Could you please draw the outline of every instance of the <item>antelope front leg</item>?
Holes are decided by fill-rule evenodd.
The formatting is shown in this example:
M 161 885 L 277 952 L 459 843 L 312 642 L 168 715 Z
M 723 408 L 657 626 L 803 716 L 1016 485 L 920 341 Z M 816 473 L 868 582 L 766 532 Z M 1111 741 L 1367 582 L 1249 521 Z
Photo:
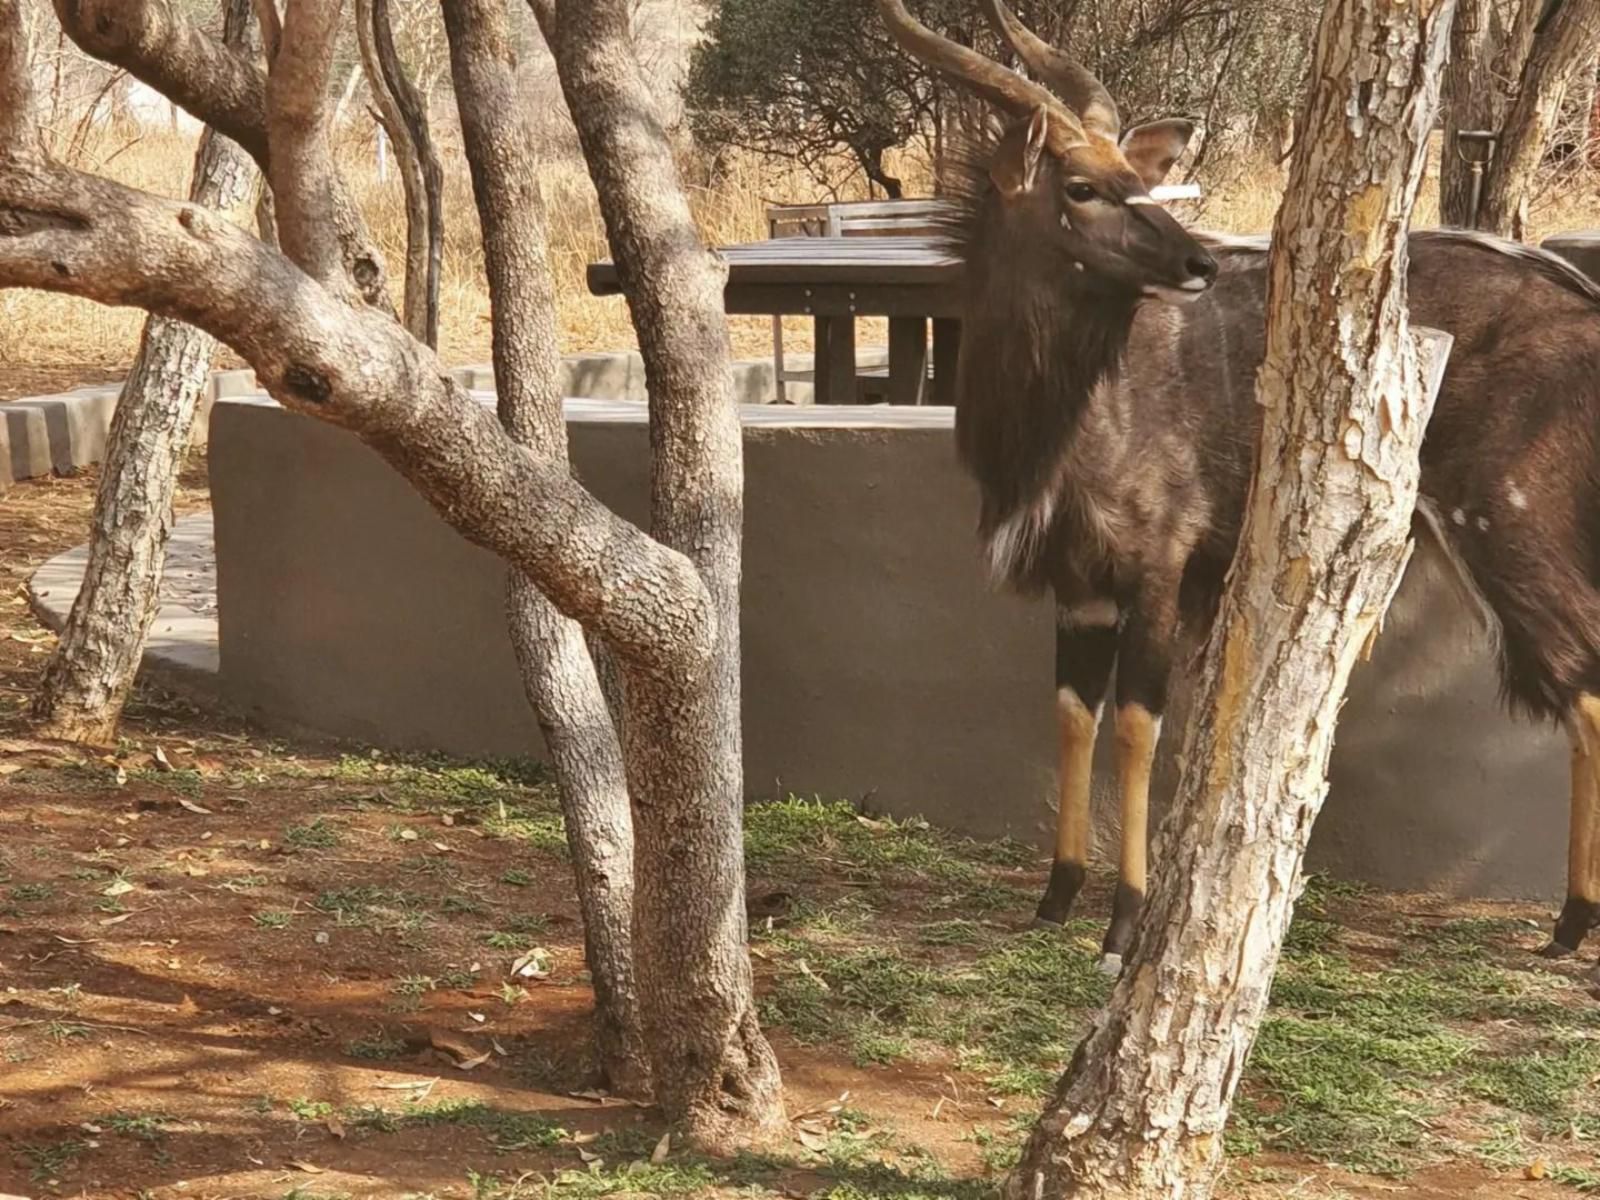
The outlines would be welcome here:
M 1148 884 L 1148 822 L 1150 782 L 1165 704 L 1177 623 L 1177 578 L 1147 584 L 1135 595 L 1119 640 L 1115 738 L 1121 824 L 1119 878 L 1114 897 L 1112 919 L 1103 944 L 1102 971 L 1117 975 L 1132 947 Z
M 1547 958 L 1565 958 L 1577 953 L 1589 931 L 1600 924 L 1600 698 L 1581 695 L 1568 714 L 1568 727 L 1571 740 L 1571 824 L 1569 838 L 1569 865 L 1567 898 L 1555 930 L 1552 942 L 1540 952 Z
M 1098 611 L 1059 606 L 1057 617 L 1056 648 L 1057 711 L 1059 730 L 1059 799 L 1056 842 L 1049 884 L 1036 912 L 1035 925 L 1062 926 L 1087 877 L 1093 757 L 1101 710 L 1117 650 L 1116 613 L 1108 601 Z

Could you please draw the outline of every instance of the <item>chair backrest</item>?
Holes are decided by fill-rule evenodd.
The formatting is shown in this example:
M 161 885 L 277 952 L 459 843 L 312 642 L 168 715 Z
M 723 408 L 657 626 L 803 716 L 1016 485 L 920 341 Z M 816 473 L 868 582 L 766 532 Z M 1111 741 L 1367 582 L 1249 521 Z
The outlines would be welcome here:
M 937 200 L 890 200 L 807 205 L 774 206 L 767 211 L 770 237 L 927 236 L 937 231 L 937 217 L 945 210 L 946 202 Z
M 948 202 L 936 199 L 847 202 L 815 205 L 787 205 L 770 207 L 767 211 L 770 237 L 932 236 L 938 233 L 943 223 L 941 217 L 948 209 Z M 1200 188 L 1196 184 L 1160 185 L 1152 190 L 1152 197 L 1163 202 L 1191 201 L 1200 198 Z

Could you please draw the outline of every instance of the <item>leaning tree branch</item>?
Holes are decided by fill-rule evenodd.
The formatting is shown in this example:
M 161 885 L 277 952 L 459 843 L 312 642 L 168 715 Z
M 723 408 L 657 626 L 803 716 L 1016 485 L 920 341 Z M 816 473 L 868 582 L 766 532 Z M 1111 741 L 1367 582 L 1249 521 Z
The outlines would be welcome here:
M 0 153 L 0 285 L 62 292 L 112 305 L 134 306 L 200 326 L 234 349 L 254 368 L 263 385 L 283 406 L 352 430 L 402 474 L 459 533 L 526 571 L 563 612 L 597 629 L 645 676 L 692 673 L 712 653 L 716 624 L 708 593 L 690 564 L 602 506 L 561 465 L 537 459 L 511 442 L 493 415 L 455 382 L 434 354 L 414 341 L 386 313 L 348 306 L 255 237 L 215 215 L 45 161 Z M 16 10 L 16 0 L 0 0 L 0 32 Z M 15 75 L 0 65 L 0 91 L 14 88 Z

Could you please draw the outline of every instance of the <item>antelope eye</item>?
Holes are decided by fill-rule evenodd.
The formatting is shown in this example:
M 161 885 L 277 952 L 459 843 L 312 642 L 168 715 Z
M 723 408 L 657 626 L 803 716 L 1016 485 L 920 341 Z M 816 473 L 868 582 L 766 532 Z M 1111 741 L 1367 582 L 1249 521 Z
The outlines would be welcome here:
M 1080 204 L 1087 203 L 1097 198 L 1097 193 L 1093 186 L 1083 181 L 1074 181 L 1067 184 L 1065 188 L 1067 197 L 1073 202 Z

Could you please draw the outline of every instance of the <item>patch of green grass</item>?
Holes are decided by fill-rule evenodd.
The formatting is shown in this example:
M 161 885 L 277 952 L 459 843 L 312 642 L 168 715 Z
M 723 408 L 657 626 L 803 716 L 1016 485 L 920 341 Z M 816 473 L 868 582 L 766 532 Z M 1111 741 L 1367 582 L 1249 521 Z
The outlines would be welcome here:
M 821 854 L 864 875 L 878 876 L 885 872 L 903 872 L 946 883 L 969 885 L 978 882 L 982 866 L 1016 866 L 1034 862 L 1037 854 L 1013 842 L 983 842 L 959 838 L 932 829 L 925 821 L 862 817 L 849 803 L 793 798 L 751 805 L 746 809 L 745 832 L 746 860 L 752 869 L 763 870 L 786 863 L 800 863 Z
M 368 1060 L 387 1060 L 401 1056 L 405 1050 L 405 1043 L 383 1031 L 379 1031 L 366 1038 L 356 1039 L 346 1044 L 345 1052 L 352 1057 Z
M 299 851 L 310 850 L 331 849 L 341 844 L 344 835 L 341 829 L 327 821 L 324 817 L 318 816 L 308 824 L 291 826 L 285 830 L 283 841 L 288 848 Z
M 280 930 L 288 928 L 292 922 L 292 913 L 284 910 L 269 910 L 255 913 L 252 919 L 257 926 L 265 929 Z
M 137 1114 L 125 1112 L 117 1112 L 99 1122 L 102 1127 L 113 1133 L 146 1141 L 157 1141 L 165 1132 L 164 1126 L 175 1120 L 169 1114 L 158 1112 Z
M 392 985 L 391 989 L 395 994 L 405 997 L 417 997 L 437 989 L 440 981 L 431 976 L 415 975 L 400 978 Z
M 291 1114 L 301 1121 L 322 1121 L 333 1115 L 335 1106 L 325 1101 L 314 1101 L 304 1096 L 288 1100 L 287 1106 Z
M 1468 1093 L 1511 1110 L 1536 1116 L 1552 1117 L 1568 1111 L 1581 1093 L 1588 1093 L 1600 1076 L 1600 1041 L 1565 1038 L 1537 1038 L 1501 1054 L 1481 1059 L 1464 1081 Z
M 474 1099 L 451 1099 L 410 1106 L 399 1112 L 376 1107 L 351 1110 L 350 1119 L 357 1127 L 387 1133 L 400 1132 L 408 1128 L 448 1125 L 479 1129 L 498 1152 L 510 1152 L 553 1148 L 570 1136 L 565 1129 L 540 1114 L 499 1108 Z
M 1039 1093 L 1057 1073 L 1087 1021 L 1087 1010 L 1104 1002 L 1110 982 L 1097 971 L 1093 941 L 1048 930 L 1006 938 L 961 969 L 938 969 L 878 947 L 837 950 L 791 937 L 779 940 L 787 966 L 764 1001 L 763 1020 L 784 1027 L 801 1042 L 831 1042 L 848 1047 L 859 1063 L 881 1063 L 907 1056 L 920 1041 L 957 1051 L 965 1068 L 980 1072 L 996 1090 Z
M 9 894 L 10 898 L 20 903 L 35 903 L 48 901 L 54 897 L 55 891 L 51 885 L 44 883 L 30 883 L 15 886 L 11 888 Z
M 414 892 L 368 885 L 359 885 L 345 888 L 326 890 L 318 894 L 312 904 L 315 909 L 333 916 L 340 925 L 361 925 L 374 918 L 395 926 L 414 925 L 425 919 L 426 898 Z
M 32 1164 L 31 1178 L 37 1183 L 46 1183 L 60 1175 L 73 1161 L 88 1149 L 86 1143 L 76 1140 L 66 1140 L 59 1142 L 44 1144 L 26 1144 L 20 1147 L 22 1155 Z
M 527 887 L 533 884 L 534 878 L 531 872 L 521 868 L 510 868 L 503 872 L 499 878 L 501 883 L 517 887 Z

